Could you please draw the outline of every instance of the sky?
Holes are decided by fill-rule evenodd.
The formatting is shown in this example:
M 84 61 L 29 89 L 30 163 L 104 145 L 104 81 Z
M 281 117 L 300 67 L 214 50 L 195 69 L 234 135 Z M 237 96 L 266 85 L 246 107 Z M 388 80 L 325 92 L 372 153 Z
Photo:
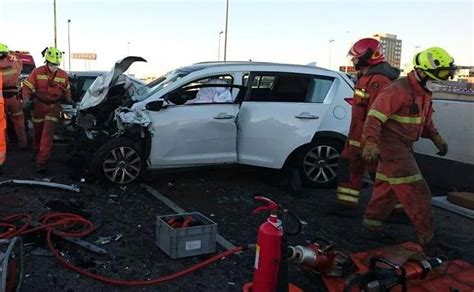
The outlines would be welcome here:
M 447 50 L 459 65 L 474 65 L 474 1 L 398 1 L 380 0 L 376 1 L 264 0 L 229 0 L 227 60 L 247 60 L 302 64 L 316 62 L 317 66 L 335 69 L 340 65 L 348 64 L 347 53 L 351 45 L 359 38 L 372 36 L 376 33 L 392 33 L 402 40 L 402 64 L 410 63 L 416 51 L 433 46 L 438 46 Z M 71 70 L 109 70 L 116 61 L 128 55 L 136 55 L 146 58 L 147 63 L 133 65 L 129 72 L 140 77 L 160 75 L 178 67 L 198 62 L 217 60 L 219 53 L 219 32 L 225 29 L 225 0 L 81 0 L 57 0 L 57 47 L 65 53 L 62 67 L 68 70 L 68 18 L 70 22 L 71 53 L 97 53 L 97 60 L 88 62 L 83 60 L 71 60 Z M 46 47 L 54 44 L 53 0 L 0 0 L 0 43 L 5 43 L 13 50 L 29 50 L 38 65 L 43 62 L 40 52 Z M 222 33 L 220 55 L 222 61 L 224 38 Z

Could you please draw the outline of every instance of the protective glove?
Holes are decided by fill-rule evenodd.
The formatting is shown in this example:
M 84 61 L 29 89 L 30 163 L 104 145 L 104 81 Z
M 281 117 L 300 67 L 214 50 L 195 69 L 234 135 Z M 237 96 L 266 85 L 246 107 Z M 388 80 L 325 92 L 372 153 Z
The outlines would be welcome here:
M 376 161 L 380 159 L 380 151 L 377 144 L 376 144 L 372 142 L 366 142 L 362 152 L 362 158 L 368 163 L 373 163 L 378 162 Z
M 446 141 L 438 134 L 432 138 L 432 140 L 436 147 L 438 148 L 439 152 L 435 153 L 440 156 L 445 156 L 448 152 L 448 145 Z

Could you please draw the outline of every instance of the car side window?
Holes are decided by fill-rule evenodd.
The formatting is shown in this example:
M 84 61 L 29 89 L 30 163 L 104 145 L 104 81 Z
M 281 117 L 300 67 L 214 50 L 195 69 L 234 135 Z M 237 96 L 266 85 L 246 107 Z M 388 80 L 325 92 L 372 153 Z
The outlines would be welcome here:
M 204 78 L 190 82 L 174 93 L 168 100 L 177 105 L 184 104 L 194 104 L 217 103 L 233 103 L 234 99 L 232 93 L 233 90 L 240 90 L 233 87 L 233 77 L 230 75 L 218 75 Z
M 330 89 L 334 82 L 334 78 L 330 77 L 322 76 L 317 76 L 313 78 L 312 78 L 306 102 L 317 103 L 323 103 Z
M 301 102 L 319 103 L 323 102 L 334 80 L 333 78 L 322 76 L 317 76 L 300 74 L 282 73 L 263 73 L 259 74 L 255 74 L 253 79 L 248 101 L 275 102 Z

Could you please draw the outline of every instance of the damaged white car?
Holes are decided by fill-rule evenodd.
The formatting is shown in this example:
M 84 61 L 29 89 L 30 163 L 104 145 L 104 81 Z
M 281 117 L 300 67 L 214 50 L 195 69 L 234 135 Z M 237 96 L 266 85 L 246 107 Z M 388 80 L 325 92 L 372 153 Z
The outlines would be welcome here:
M 128 57 L 117 63 L 110 73 L 97 79 L 83 98 L 77 115 L 76 153 L 85 153 L 91 171 L 115 183 L 125 184 L 135 181 L 146 169 L 153 170 L 229 164 L 241 164 L 278 169 L 290 167 L 300 170 L 303 181 L 314 186 L 329 186 L 336 182 L 338 159 L 348 133 L 351 108 L 346 99 L 353 95 L 353 83 L 344 73 L 311 66 L 253 62 L 218 62 L 200 63 L 174 70 L 145 86 L 135 83 L 123 74 L 134 61 L 145 61 L 138 57 Z

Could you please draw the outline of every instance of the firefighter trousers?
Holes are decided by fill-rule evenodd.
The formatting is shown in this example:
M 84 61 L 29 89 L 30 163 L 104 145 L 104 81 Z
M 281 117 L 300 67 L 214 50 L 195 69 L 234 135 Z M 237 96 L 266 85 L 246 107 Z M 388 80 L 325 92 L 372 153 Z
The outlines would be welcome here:
M 25 129 L 25 124 L 23 112 L 20 102 L 16 97 L 5 98 L 5 111 L 8 115 L 11 120 L 18 140 L 18 144 L 20 148 L 27 148 L 27 139 Z
M 342 153 L 339 162 L 339 183 L 337 189 L 337 202 L 342 205 L 352 207 L 356 207 L 358 203 L 360 192 L 363 186 L 363 179 L 366 168 L 369 173 L 375 173 L 376 168 L 376 164 L 367 164 L 363 159 L 361 155 L 360 142 L 353 140 L 349 140 Z
M 34 129 L 33 137 L 33 148 L 36 154 L 36 165 L 44 165 L 50 157 L 53 145 L 53 141 L 56 128 L 58 122 L 59 114 L 59 104 L 46 105 L 40 102 L 36 102 L 33 117 L 33 131 Z
M 376 179 L 372 197 L 365 212 L 363 224 L 370 229 L 377 230 L 383 229 L 383 222 L 390 214 L 399 200 L 404 207 L 406 213 L 413 225 L 421 243 L 428 242 L 433 238 L 435 229 L 431 201 L 431 193 L 428 186 L 420 173 L 418 166 L 413 156 L 405 159 L 397 160 L 380 161 L 377 168 Z

